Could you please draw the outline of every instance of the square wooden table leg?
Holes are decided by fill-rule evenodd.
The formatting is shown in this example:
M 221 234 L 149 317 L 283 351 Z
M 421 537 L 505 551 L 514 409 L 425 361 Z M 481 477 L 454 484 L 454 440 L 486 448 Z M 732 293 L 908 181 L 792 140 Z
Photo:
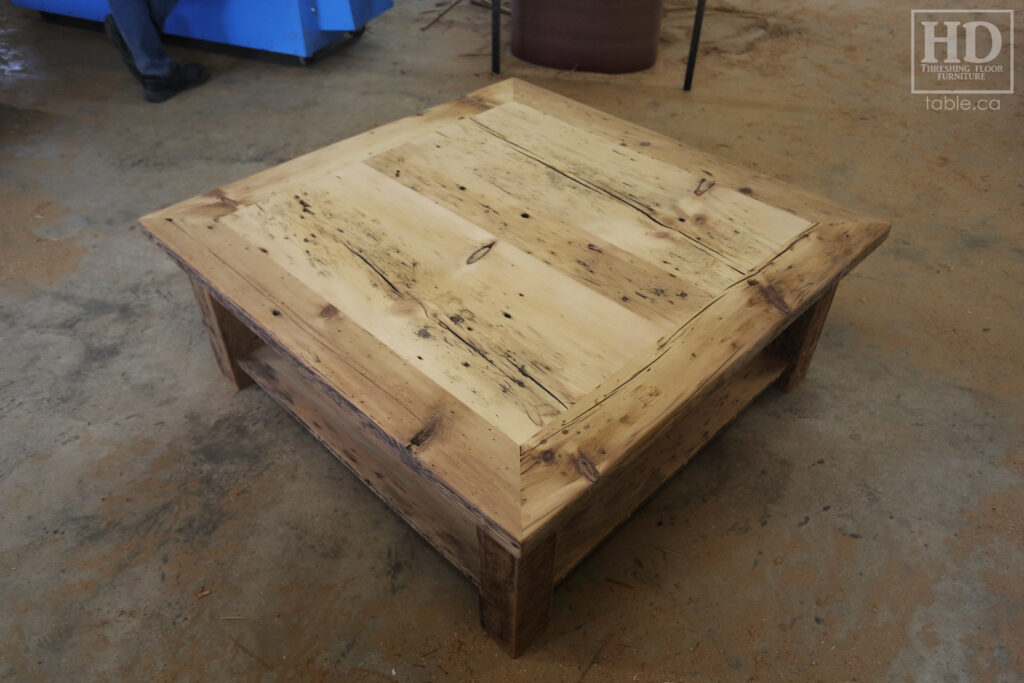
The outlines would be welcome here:
M 521 556 L 517 557 L 493 539 L 489 532 L 481 528 L 478 532 L 480 555 L 479 587 L 481 624 L 485 631 L 513 657 L 518 657 L 545 629 L 549 618 L 554 584 L 554 560 L 555 536 L 524 546 Z
M 225 308 L 213 297 L 207 287 L 192 277 L 191 283 L 216 361 L 222 372 L 235 387 L 240 390 L 252 384 L 253 380 L 238 366 L 237 360 L 247 355 L 259 347 L 263 343 L 250 329 Z
M 778 341 L 778 349 L 789 361 L 789 365 L 777 381 L 777 386 L 784 391 L 790 391 L 800 384 L 806 375 L 826 320 L 838 285 L 836 280 L 812 306 L 785 330 Z

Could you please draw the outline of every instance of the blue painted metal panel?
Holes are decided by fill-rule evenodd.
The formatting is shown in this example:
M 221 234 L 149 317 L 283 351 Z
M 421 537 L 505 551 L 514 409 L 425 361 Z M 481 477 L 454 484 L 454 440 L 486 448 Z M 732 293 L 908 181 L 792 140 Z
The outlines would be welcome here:
M 305 57 L 309 57 L 343 35 L 343 31 L 355 30 L 391 7 L 393 0 L 180 0 L 164 26 L 168 34 Z M 109 10 L 106 0 L 12 0 L 14 5 L 47 12 L 101 22 Z
M 181 0 L 166 21 L 164 30 L 170 34 L 306 57 L 306 41 L 300 15 L 301 10 L 310 11 L 309 0 L 260 0 L 259 4 L 248 0 Z

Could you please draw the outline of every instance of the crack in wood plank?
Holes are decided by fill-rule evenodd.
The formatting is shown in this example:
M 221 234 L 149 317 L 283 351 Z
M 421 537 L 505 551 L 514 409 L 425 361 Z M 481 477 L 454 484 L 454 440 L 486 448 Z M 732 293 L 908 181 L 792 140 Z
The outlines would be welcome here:
M 350 253 L 362 261 L 378 275 L 393 291 L 399 297 L 405 298 L 403 294 L 383 272 L 380 268 L 362 254 L 350 246 L 342 239 L 336 240 L 343 245 Z
M 573 182 L 592 191 L 602 194 L 629 207 L 660 227 L 668 230 L 683 237 L 700 250 L 714 255 L 726 266 L 740 275 L 746 275 L 744 271 L 734 266 L 724 254 L 698 240 L 682 231 L 677 227 L 662 221 L 653 214 L 653 209 L 640 202 L 622 196 L 613 190 L 577 177 L 545 161 L 521 145 L 509 139 L 475 118 L 468 118 L 471 122 L 487 133 L 509 145 L 511 149 Z
M 569 406 L 556 395 L 535 378 L 526 370 L 525 365 L 517 362 L 510 354 L 506 353 L 506 358 L 522 375 L 535 384 L 553 399 L 561 405 L 563 409 L 567 409 Z
M 300 359 L 293 356 L 268 328 L 258 325 L 246 311 L 210 285 L 210 290 L 216 294 L 216 298 L 269 345 L 277 349 L 305 374 L 332 392 L 336 399 L 345 404 L 350 409 L 361 413 L 358 407 L 338 393 L 326 379 L 320 377 L 310 369 Z M 397 406 L 422 423 L 423 418 L 418 415 L 403 401 L 383 388 L 377 379 L 339 354 L 336 359 L 374 385 Z M 270 298 L 259 284 L 215 251 L 209 255 L 228 271 L 243 280 L 248 286 Z M 308 324 L 302 316 L 294 312 L 283 302 L 277 302 L 278 308 L 291 312 L 289 319 L 312 338 L 320 339 L 319 331 Z M 159 240 L 155 240 L 159 246 L 176 261 L 193 277 L 209 285 L 208 280 L 192 268 Z M 396 445 L 402 446 L 381 427 L 373 423 L 380 435 Z M 184 228 L 176 223 L 172 218 L 165 219 L 184 234 L 188 234 Z
M 759 282 L 756 278 L 779 258 L 793 249 L 798 242 L 808 237 L 810 232 L 820 224 L 814 223 L 792 239 L 788 245 L 779 252 L 777 256 L 767 261 L 748 277 L 738 281 L 724 290 L 715 298 L 680 325 L 670 334 L 665 336 L 658 344 L 659 353 L 634 373 L 611 389 L 602 397 L 569 421 L 560 423 L 558 431 L 570 428 L 582 420 L 625 387 L 631 384 L 635 378 L 647 371 L 667 353 L 677 338 L 695 320 L 718 301 L 740 285 L 750 286 Z M 770 303 L 784 313 L 791 314 L 792 310 L 771 283 L 766 286 L 761 284 L 761 289 Z M 533 451 L 545 444 L 548 438 L 544 438 L 536 445 L 521 449 L 521 462 Z M 766 291 L 769 287 L 777 299 L 781 301 L 781 307 Z

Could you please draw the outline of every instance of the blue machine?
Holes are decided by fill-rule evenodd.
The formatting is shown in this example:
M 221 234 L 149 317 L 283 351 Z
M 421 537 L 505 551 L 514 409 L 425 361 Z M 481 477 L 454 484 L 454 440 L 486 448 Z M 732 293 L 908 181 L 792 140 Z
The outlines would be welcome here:
M 392 0 L 181 0 L 168 18 L 163 31 L 168 34 L 297 56 L 304 59 L 338 39 L 347 31 L 359 31 L 370 20 L 392 7 Z M 12 0 L 15 5 L 44 12 L 101 22 L 109 10 L 106 0 Z

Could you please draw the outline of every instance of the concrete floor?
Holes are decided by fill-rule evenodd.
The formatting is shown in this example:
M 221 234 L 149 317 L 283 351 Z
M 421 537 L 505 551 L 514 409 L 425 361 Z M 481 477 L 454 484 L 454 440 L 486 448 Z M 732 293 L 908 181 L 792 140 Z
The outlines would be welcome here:
M 752 0 L 711 3 L 694 93 L 678 91 L 691 11 L 667 11 L 659 65 L 645 74 L 615 77 L 549 71 L 509 59 L 505 71 L 893 221 L 891 239 L 842 286 L 807 382 L 794 394 L 765 394 L 556 590 L 550 629 L 525 656 L 513 663 L 478 629 L 475 590 L 270 400 L 254 388 L 235 395 L 215 369 L 185 276 L 133 226 L 136 216 L 489 83 L 487 13 L 464 1 L 428 31 L 419 31 L 442 2 L 400 0 L 359 40 L 306 69 L 192 46 L 171 48 L 180 59 L 201 59 L 213 68 L 211 83 L 162 105 L 147 105 L 102 33 L 44 23 L 33 13 L 0 4 L 0 579 L 0 678 L 15 680 L 188 680 L 243 679 L 620 681 L 719 680 L 1023 680 L 1024 676 L 1024 324 L 1022 96 L 1002 96 L 999 112 L 929 112 L 908 87 L 906 2 L 781 1 L 767 14 Z

